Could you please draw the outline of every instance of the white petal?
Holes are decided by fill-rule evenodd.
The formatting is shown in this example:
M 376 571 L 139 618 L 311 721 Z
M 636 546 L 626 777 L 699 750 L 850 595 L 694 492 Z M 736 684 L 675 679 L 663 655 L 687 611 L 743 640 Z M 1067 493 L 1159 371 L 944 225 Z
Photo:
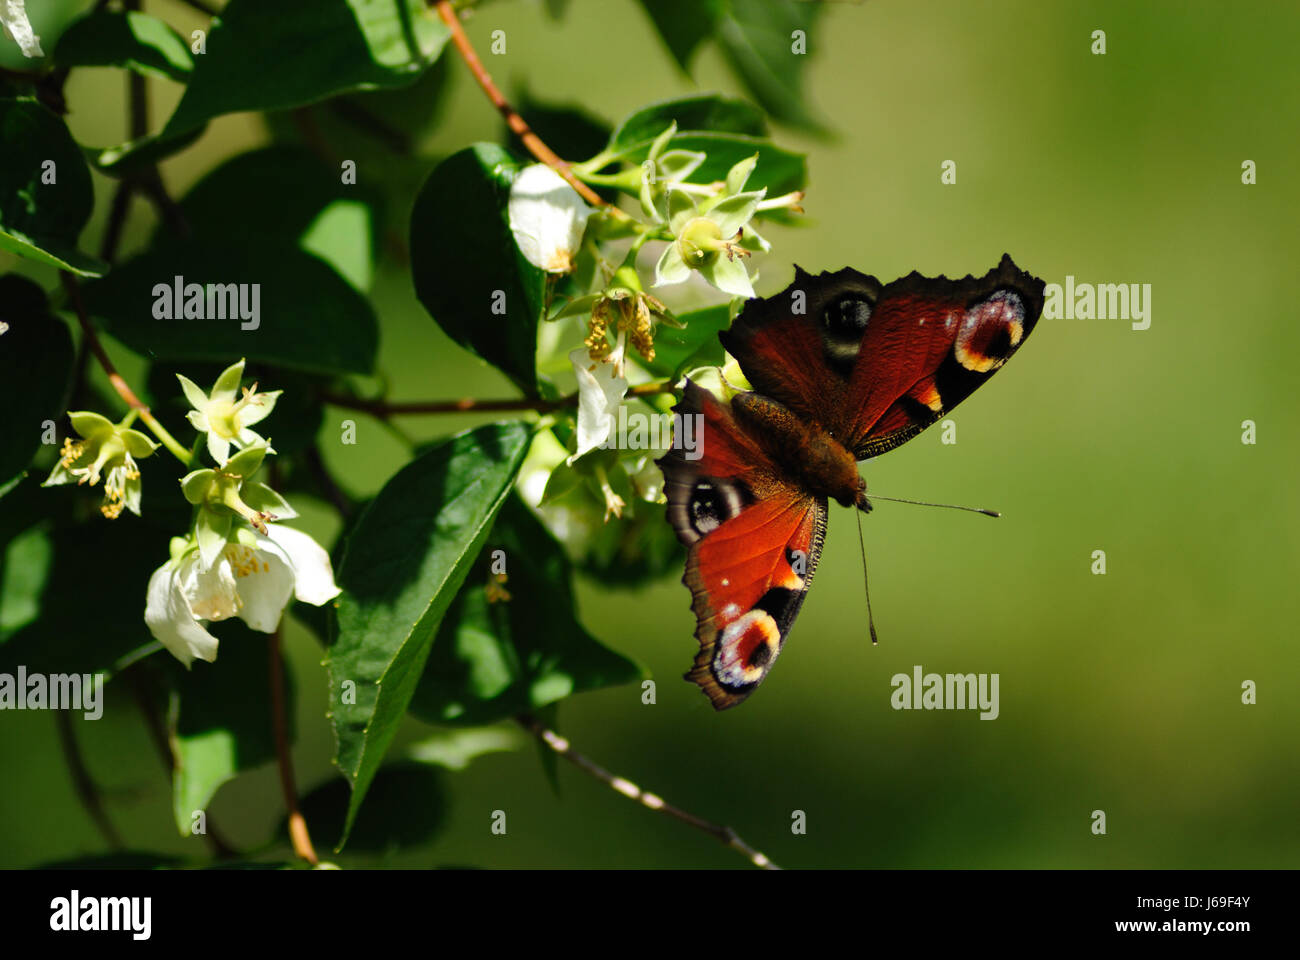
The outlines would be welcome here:
M 208 396 L 198 385 L 188 378 L 181 374 L 176 375 L 187 401 L 195 411 L 203 411 L 208 403 Z
M 272 633 L 278 626 L 284 609 L 293 591 L 294 572 L 288 561 L 277 551 L 231 546 L 232 566 L 235 573 L 240 602 L 240 608 L 237 615 L 251 628 L 265 633 Z
M 208 431 L 207 436 L 207 448 L 209 453 L 218 466 L 224 465 L 229 458 L 230 450 L 230 441 L 217 435 L 214 431 Z
M 329 556 L 325 549 L 306 533 L 280 524 L 269 524 L 266 536 L 257 535 L 259 541 L 268 539 L 283 552 L 292 566 L 294 574 L 294 595 L 298 600 L 319 606 L 333 599 L 341 593 L 341 589 L 335 583 Z
M 255 400 L 240 410 L 238 417 L 240 425 L 246 427 L 258 423 L 273 412 L 277 400 L 284 391 L 281 390 L 266 392 L 259 392 L 254 395 Z
M 568 460 L 570 464 L 586 453 L 600 446 L 609 438 L 614 426 L 614 415 L 628 388 L 628 380 L 614 376 L 614 365 L 608 362 L 592 365 L 588 350 L 583 346 L 568 354 L 578 382 L 579 396 L 577 434 L 577 450 Z
M 196 552 L 185 557 L 179 565 L 177 578 L 179 587 L 192 617 L 216 622 L 227 619 L 238 612 L 240 600 L 228 550 L 223 550 L 211 567 L 204 569 Z
M 218 641 L 194 619 L 179 586 L 173 565 L 170 561 L 154 571 L 149 581 L 144 619 L 153 636 L 188 668 L 195 657 L 211 662 L 216 660 Z
M 592 210 L 560 175 L 544 164 L 534 164 L 524 169 L 512 185 L 508 205 L 508 219 L 516 244 L 529 262 L 545 271 L 563 273 L 570 271 Z
M 12 37 L 17 43 L 25 57 L 43 57 L 44 54 L 40 46 L 39 39 L 35 34 L 26 14 L 24 0 L 0 0 L 0 25 L 3 25 L 5 34 Z

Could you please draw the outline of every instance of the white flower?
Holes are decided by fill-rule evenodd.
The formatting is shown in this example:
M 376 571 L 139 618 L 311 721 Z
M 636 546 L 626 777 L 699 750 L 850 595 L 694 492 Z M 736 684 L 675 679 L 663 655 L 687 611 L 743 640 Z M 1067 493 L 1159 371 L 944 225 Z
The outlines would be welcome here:
M 328 554 L 307 533 L 273 524 L 266 535 L 242 530 L 234 541 L 228 542 L 212 565 L 204 569 L 197 549 L 187 547 L 153 573 L 148 586 L 145 620 L 153 636 L 188 668 L 196 657 L 210 662 L 216 660 L 218 641 L 205 628 L 201 621 L 221 621 L 237 615 L 253 630 L 271 634 L 277 628 L 290 596 L 319 607 L 342 592 L 335 583 Z
M 40 39 L 34 32 L 25 9 L 25 0 L 0 0 L 0 25 L 5 35 L 10 37 L 17 43 L 25 57 L 31 58 L 45 56 L 39 44 Z
M 207 449 L 218 465 L 224 464 L 229 457 L 231 444 L 244 449 L 263 442 L 263 438 L 249 428 L 269 415 L 282 391 L 258 393 L 256 382 L 252 388 L 244 388 L 242 398 L 236 399 L 244 369 L 245 361 L 241 359 L 220 374 L 210 394 L 206 394 L 192 381 L 182 375 L 177 376 L 187 399 L 193 408 L 186 416 L 198 432 L 207 434 Z M 268 453 L 276 452 L 268 447 Z
M 568 354 L 578 382 L 579 393 L 576 452 L 566 460 L 570 465 L 583 455 L 601 446 L 609 438 L 614 426 L 614 416 L 628 388 L 628 380 L 615 375 L 614 365 L 608 362 L 592 363 L 587 347 L 581 347 Z
M 588 219 L 593 211 L 561 176 L 546 164 L 534 164 L 524 169 L 512 185 L 508 205 L 508 219 L 515 242 L 529 263 L 547 272 L 564 273 L 571 271 Z

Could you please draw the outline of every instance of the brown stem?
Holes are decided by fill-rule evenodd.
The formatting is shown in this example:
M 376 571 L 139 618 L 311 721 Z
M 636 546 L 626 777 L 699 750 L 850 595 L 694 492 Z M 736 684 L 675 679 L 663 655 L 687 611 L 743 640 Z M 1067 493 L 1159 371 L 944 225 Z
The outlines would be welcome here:
M 569 741 L 543 725 L 537 718 L 529 714 L 516 715 L 516 721 L 547 747 L 589 775 L 604 783 L 622 795 L 634 800 L 649 809 L 662 813 L 714 837 L 725 845 L 741 853 L 754 865 L 762 869 L 775 870 L 781 869 L 762 853 L 749 845 L 729 826 L 711 822 L 672 805 L 657 795 L 645 791 L 630 781 L 611 773 L 573 749 Z
M 509 104 L 480 60 L 462 27 L 450 0 L 436 0 L 433 4 L 451 34 L 451 39 L 480 86 L 512 130 L 536 158 L 554 169 L 591 205 L 597 207 L 610 206 L 594 190 L 574 176 L 567 163 L 545 144 L 531 129 L 526 122 Z
M 68 711 L 56 711 L 56 721 L 61 747 L 75 791 L 82 805 L 111 850 L 120 850 L 123 846 L 122 841 L 104 809 L 98 787 L 86 766 L 76 739 L 72 716 Z
M 388 402 L 367 400 L 334 393 L 325 393 L 320 396 L 323 401 L 340 407 L 362 411 L 380 418 L 393 415 L 496 412 L 511 411 L 535 411 L 544 413 L 577 405 L 580 395 L 576 392 L 552 401 L 522 398 L 514 399 L 486 399 L 464 398 L 459 400 L 441 401 Z M 653 382 L 632 387 L 626 392 L 627 397 L 638 398 L 673 392 L 675 382 Z
M 273 723 L 277 760 L 286 809 L 288 828 L 294 852 L 300 858 L 314 866 L 319 862 L 312 844 L 306 823 L 298 807 L 296 786 L 288 738 L 285 705 L 283 667 L 280 634 L 278 629 L 269 635 L 269 673 Z
M 82 299 L 79 285 L 73 274 L 65 271 L 60 274 L 64 287 L 72 303 L 86 342 L 114 389 L 128 406 L 145 414 L 149 413 L 149 408 L 138 397 L 124 379 L 117 372 L 98 338 L 94 328 L 89 322 Z

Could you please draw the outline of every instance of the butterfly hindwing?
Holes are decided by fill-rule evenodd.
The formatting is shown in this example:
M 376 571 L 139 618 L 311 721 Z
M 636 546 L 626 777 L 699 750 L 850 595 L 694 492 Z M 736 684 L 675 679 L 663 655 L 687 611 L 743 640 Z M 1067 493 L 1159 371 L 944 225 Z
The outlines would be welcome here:
M 681 416 L 695 415 L 703 418 L 694 435 L 700 440 L 690 460 L 685 450 L 675 449 L 658 462 L 664 470 L 669 519 L 688 552 L 684 583 L 690 588 L 700 648 L 687 678 L 700 685 L 717 710 L 736 705 L 752 693 L 771 668 L 796 617 L 814 573 L 826 527 L 826 500 L 810 496 L 782 478 L 761 447 L 732 416 L 728 407 L 688 380 L 684 397 L 675 410 Z
M 1032 330 L 1042 310 L 1044 283 L 1019 269 L 1006 254 L 999 265 L 981 278 L 926 278 L 915 272 L 886 285 L 851 268 L 813 276 L 797 269 L 795 282 L 780 295 L 748 302 L 729 332 L 719 335 L 757 392 L 781 401 L 795 413 L 821 425 L 863 460 L 904 442 L 947 413 L 1006 362 Z

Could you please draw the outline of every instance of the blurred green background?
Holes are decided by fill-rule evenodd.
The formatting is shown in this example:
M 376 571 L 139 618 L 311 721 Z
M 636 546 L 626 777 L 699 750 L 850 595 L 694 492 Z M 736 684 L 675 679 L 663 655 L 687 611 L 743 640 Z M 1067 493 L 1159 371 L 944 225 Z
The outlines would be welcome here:
M 1294 867 L 1300 860 L 1297 655 L 1297 402 L 1289 395 L 1300 350 L 1291 290 L 1296 268 L 1300 94 L 1292 49 L 1300 22 L 1294 3 L 830 3 L 809 44 L 808 97 L 835 133 L 828 141 L 776 127 L 774 140 L 809 153 L 808 227 L 768 231 L 775 250 L 758 261 L 760 295 L 783 289 L 795 263 L 814 271 L 851 265 L 886 280 L 908 273 L 982 274 L 1005 252 L 1046 282 L 1151 283 L 1151 329 L 1135 332 L 1125 320 L 1044 320 L 1010 367 L 957 411 L 958 443 L 944 446 L 937 428 L 862 468 L 873 491 L 998 508 L 1003 520 L 882 503 L 864 522 L 880 645 L 868 643 L 856 536 L 849 512 L 835 508 L 818 579 L 773 676 L 743 707 L 718 715 L 682 675 L 696 651 L 688 593 L 674 575 L 632 592 L 579 581 L 580 615 L 601 641 L 645 664 L 658 684 L 658 704 L 645 706 L 635 685 L 579 696 L 562 705 L 559 727 L 582 752 L 684 808 L 726 823 L 784 867 Z M 557 796 L 530 748 L 483 758 L 445 781 L 446 822 L 434 842 L 379 858 L 340 854 L 343 865 L 534 867 L 744 867 L 744 861 L 708 838 L 644 810 L 562 764 Z M 615 120 L 650 101 L 700 90 L 742 91 L 714 48 L 702 50 L 693 81 L 680 73 L 632 0 L 576 0 L 558 24 L 534 1 L 485 4 L 466 27 L 482 51 L 493 29 L 507 31 L 509 55 L 486 59 L 504 89 Z M 0 867 L 26 866 L 103 849 L 71 790 L 50 714 L 9 714 L 0 741 Z M 201 840 L 176 837 L 166 779 L 126 691 L 110 687 L 105 718 L 77 729 L 113 819 L 131 847 L 195 855 Z M 373 298 L 382 323 L 381 363 L 397 399 L 510 396 L 507 381 L 447 341 L 417 302 L 404 263 L 386 260 Z M 298 691 L 297 779 L 305 790 L 334 777 L 320 646 L 297 627 L 285 636 Z M 985 723 L 973 711 L 892 711 L 890 677 L 918 663 L 928 671 L 1000 673 L 1001 717 Z M 501 133 L 498 117 L 449 53 L 445 97 L 420 150 L 432 158 Z M 208 813 L 237 846 L 260 846 L 281 818 L 276 772 L 268 765 L 222 788 Z M 104 146 L 124 140 L 123 81 L 115 70 L 77 70 L 67 88 L 70 128 L 81 142 Z M 243 114 L 215 121 L 196 146 L 162 166 L 177 196 L 223 159 L 269 140 L 262 118 Z M 325 444 L 328 463 L 348 488 L 372 494 L 406 457 L 401 445 L 363 416 L 356 447 Z M 488 418 L 405 417 L 402 427 L 429 439 Z M 186 35 L 203 21 L 189 6 L 160 0 L 147 6 Z M 152 80 L 155 126 L 172 110 L 180 88 Z M 137 203 L 123 252 L 139 249 L 154 224 Z M 85 234 L 94 250 L 108 210 L 108 181 L 97 180 L 97 215 Z M 324 509 L 304 510 L 307 528 L 327 539 L 338 532 Z M 53 288 L 54 275 L 0 256 L 0 270 L 21 269 Z M 508 811 L 509 834 L 489 832 L 492 810 Z M 330 409 L 322 437 L 336 437 L 343 412 Z M 1107 836 L 1091 834 L 1094 809 L 1107 812 Z M 1258 164 L 1258 184 L 1241 184 L 1242 161 Z M 1242 681 L 1258 684 L 1258 704 L 1241 704 Z M 1242 445 L 1244 419 L 1257 422 L 1258 444 Z M 791 834 L 793 810 L 806 811 L 807 835 Z M 1089 572 L 1096 549 L 1107 551 L 1106 576 Z M 940 184 L 943 161 L 956 161 L 957 184 Z M 1107 54 L 1089 52 L 1095 29 L 1106 30 Z M 409 172 L 412 196 L 431 159 Z M 430 733 L 412 720 L 402 743 Z

